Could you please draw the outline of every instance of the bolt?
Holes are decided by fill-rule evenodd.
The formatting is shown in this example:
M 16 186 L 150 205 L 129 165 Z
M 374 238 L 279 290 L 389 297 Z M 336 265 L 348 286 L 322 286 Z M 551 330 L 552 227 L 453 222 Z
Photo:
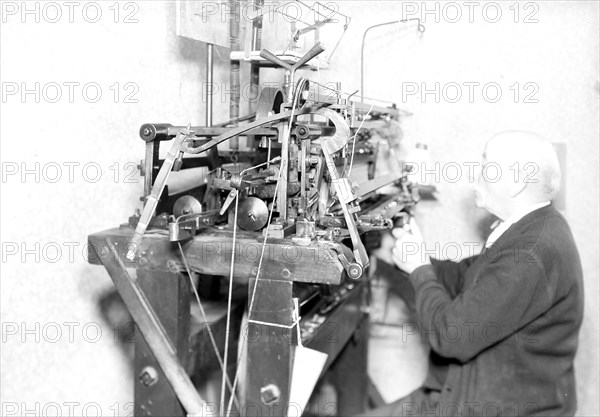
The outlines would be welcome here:
M 145 128 L 143 132 L 143 135 L 146 136 L 150 136 L 151 134 L 151 130 L 149 128 Z
M 357 279 L 361 277 L 362 273 L 362 268 L 360 265 L 354 264 L 349 266 L 347 270 L 348 276 L 352 279 Z
M 148 366 L 144 368 L 143 369 L 139 375 L 139 379 L 142 384 L 147 387 L 149 387 L 153 385 L 157 382 L 159 378 L 157 370 L 153 367 L 152 366 Z
M 179 269 L 176 262 L 173 260 L 169 260 L 167 263 L 167 268 L 173 273 L 175 273 L 179 271 Z
M 279 387 L 273 384 L 269 384 L 269 385 L 262 387 L 260 391 L 261 396 L 261 400 L 264 405 L 273 405 L 278 404 L 281 394 Z

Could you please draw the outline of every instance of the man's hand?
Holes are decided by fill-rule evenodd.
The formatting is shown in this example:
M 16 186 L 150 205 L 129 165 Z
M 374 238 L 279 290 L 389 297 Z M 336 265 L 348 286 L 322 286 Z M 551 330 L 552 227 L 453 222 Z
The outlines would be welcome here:
M 398 268 L 410 274 L 417 268 L 421 266 L 430 264 L 429 257 L 424 253 L 425 249 L 425 245 L 419 229 L 413 217 L 408 225 L 401 228 L 392 229 L 392 233 L 396 239 L 395 246 L 393 250 L 393 260 Z

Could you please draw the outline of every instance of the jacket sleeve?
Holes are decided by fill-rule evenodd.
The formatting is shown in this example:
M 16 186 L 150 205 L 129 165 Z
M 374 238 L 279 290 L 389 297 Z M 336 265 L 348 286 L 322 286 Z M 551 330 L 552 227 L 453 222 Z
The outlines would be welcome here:
M 477 258 L 477 256 L 473 256 L 462 260 L 459 262 L 455 262 L 447 260 L 441 260 L 431 259 L 432 264 L 437 278 L 443 285 L 448 292 L 451 298 L 455 298 L 462 290 L 464 283 L 464 277 L 467 269 Z
M 470 285 L 454 298 L 442 282 L 436 278 L 434 268 L 430 265 L 418 267 L 411 276 L 416 295 L 416 306 L 422 332 L 433 350 L 442 356 L 466 362 L 488 347 L 511 335 L 550 308 L 552 298 L 548 291 L 544 269 L 538 257 L 529 251 L 521 250 L 516 246 L 499 251 L 495 259 L 479 271 L 475 285 Z

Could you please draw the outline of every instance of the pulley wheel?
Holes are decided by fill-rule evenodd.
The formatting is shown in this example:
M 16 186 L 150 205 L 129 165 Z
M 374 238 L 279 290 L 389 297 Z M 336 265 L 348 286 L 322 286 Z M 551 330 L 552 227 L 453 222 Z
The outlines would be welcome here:
M 191 196 L 187 195 L 179 198 L 176 201 L 173 208 L 173 215 L 176 217 L 180 217 L 181 215 L 198 214 L 202 212 L 202 206 L 200 202 L 195 198 Z
M 238 225 L 241 229 L 249 231 L 256 231 L 262 229 L 267 224 L 269 213 L 267 206 L 264 201 L 256 197 L 247 197 L 241 201 L 238 210 Z

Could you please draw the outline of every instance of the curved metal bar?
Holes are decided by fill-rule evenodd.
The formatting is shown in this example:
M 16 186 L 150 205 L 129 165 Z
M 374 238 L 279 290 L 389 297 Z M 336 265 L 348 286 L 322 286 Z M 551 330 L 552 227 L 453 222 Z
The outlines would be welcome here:
M 331 137 L 325 140 L 323 140 L 322 145 L 323 150 L 327 150 L 331 154 L 343 148 L 350 138 L 350 128 L 346 122 L 340 114 L 330 109 L 324 108 L 316 111 L 315 114 L 322 115 L 331 121 L 335 127 L 335 134 Z
M 288 111 L 263 118 L 259 120 L 234 128 L 227 132 L 213 139 L 201 146 L 194 148 L 182 144 L 180 148 L 182 152 L 193 154 L 198 154 L 204 152 L 228 139 L 242 134 L 257 127 L 266 125 L 275 122 L 289 118 L 293 115 L 298 115 L 312 113 L 316 112 L 317 110 L 313 108 L 308 108 L 304 109 L 293 111 Z
M 341 206 L 353 246 L 353 252 L 355 260 L 363 269 L 369 264 L 369 259 L 365 248 L 361 240 L 353 213 L 350 211 L 349 204 L 353 202 L 357 198 L 350 182 L 349 178 L 339 178 L 337 170 L 332 154 L 343 148 L 347 143 L 350 138 L 350 128 L 346 122 L 340 114 L 330 109 L 320 109 L 317 113 L 327 118 L 334 124 L 336 131 L 333 136 L 324 140 L 321 145 L 329 173 L 331 178 L 331 182 Z M 349 276 L 355 278 L 360 277 L 362 271 L 356 274 L 351 272 L 357 265 L 348 264 L 346 269 Z

